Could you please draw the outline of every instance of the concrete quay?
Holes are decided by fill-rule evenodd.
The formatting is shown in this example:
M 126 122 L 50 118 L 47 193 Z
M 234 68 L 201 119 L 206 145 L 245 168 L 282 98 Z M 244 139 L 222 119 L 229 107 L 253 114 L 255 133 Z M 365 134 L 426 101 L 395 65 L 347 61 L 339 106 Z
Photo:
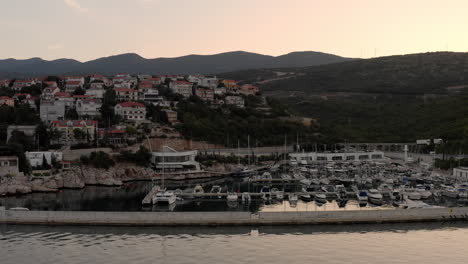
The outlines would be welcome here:
M 97 212 L 75 211 L 28 211 L 0 210 L 0 224 L 53 225 L 94 225 L 117 226 L 230 226 L 243 225 L 250 226 L 273 225 L 303 225 L 326 224 L 346 224 L 414 222 L 437 221 L 468 221 L 468 207 L 457 207 L 455 208 L 432 208 L 410 209 L 380 210 L 322 211 L 306 212 L 260 212 L 256 213 L 244 212 Z

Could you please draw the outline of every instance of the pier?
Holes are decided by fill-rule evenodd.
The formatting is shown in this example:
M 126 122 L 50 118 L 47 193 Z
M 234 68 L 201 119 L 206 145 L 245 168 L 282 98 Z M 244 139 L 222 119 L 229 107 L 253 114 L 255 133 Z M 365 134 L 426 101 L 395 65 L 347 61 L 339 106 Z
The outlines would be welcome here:
M 352 224 L 375 223 L 415 222 L 436 221 L 468 221 L 468 207 L 457 207 L 455 208 L 433 208 L 411 209 L 377 210 L 357 210 L 302 212 L 260 212 L 256 213 L 246 212 L 101 212 L 79 211 L 20 211 L 0 209 L 0 224 L 52 225 L 93 225 L 116 226 L 237 226 L 241 225 L 250 226 L 273 225 L 303 225 L 326 224 Z

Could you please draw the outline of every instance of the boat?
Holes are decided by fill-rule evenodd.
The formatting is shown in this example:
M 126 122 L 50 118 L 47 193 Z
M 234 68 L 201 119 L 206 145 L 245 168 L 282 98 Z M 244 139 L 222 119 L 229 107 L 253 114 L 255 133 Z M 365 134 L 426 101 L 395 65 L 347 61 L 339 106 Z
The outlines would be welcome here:
M 368 200 L 368 196 L 366 191 L 359 191 L 356 196 L 357 196 L 357 199 L 360 205 L 364 205 L 367 204 Z
M 304 188 L 302 188 L 302 192 L 303 192 L 300 196 L 301 200 L 306 201 L 311 201 L 312 199 L 311 195 L 306 192 L 308 191 Z
M 393 188 L 388 184 L 385 183 L 381 184 L 378 188 L 378 189 L 384 198 L 385 197 L 391 197 L 393 192 Z
M 242 193 L 242 203 L 249 203 L 251 202 L 251 198 L 250 193 L 246 192 Z
M 228 192 L 227 195 L 227 201 L 230 202 L 237 202 L 238 198 L 238 197 L 237 193 L 233 192 Z
M 284 195 L 282 191 L 280 191 L 276 188 L 272 188 L 271 193 L 273 198 L 277 199 L 278 200 L 282 200 L 284 197 Z
M 383 197 L 381 193 L 376 189 L 370 189 L 368 193 L 367 192 L 369 202 L 376 205 L 381 205 L 383 201 Z
M 464 188 L 458 188 L 458 199 L 462 199 L 464 200 L 468 199 L 468 189 Z
M 292 193 L 290 193 L 288 199 L 291 207 L 296 207 L 297 205 L 298 200 L 298 196 L 296 194 Z
M 204 190 L 202 186 L 200 185 L 196 185 L 194 188 L 193 193 L 196 194 L 203 194 L 204 192 Z
M 177 197 L 173 191 L 161 191 L 157 193 L 156 194 L 153 198 L 153 204 L 166 204 L 170 205 L 176 202 Z
M 222 189 L 221 186 L 217 185 L 213 185 L 210 191 L 210 193 L 217 194 L 221 193 Z M 221 196 L 214 196 L 214 198 L 221 198 Z
M 443 186 L 443 189 L 442 194 L 447 197 L 452 198 L 457 198 L 459 193 L 457 189 L 451 186 Z
M 262 187 L 260 192 L 263 200 L 270 200 L 271 198 L 271 192 L 270 187 L 265 185 L 265 186 Z
M 314 198 L 316 202 L 325 203 L 327 202 L 327 197 L 325 193 L 316 193 L 314 196 Z
M 404 194 L 409 198 L 407 199 L 414 200 L 420 200 L 422 198 L 421 194 L 418 190 L 409 188 L 410 189 L 406 188 Z
M 432 192 L 428 191 L 424 185 L 418 185 L 420 184 L 416 185 L 416 189 L 421 195 L 421 199 L 428 199 L 431 195 L 432 197 Z

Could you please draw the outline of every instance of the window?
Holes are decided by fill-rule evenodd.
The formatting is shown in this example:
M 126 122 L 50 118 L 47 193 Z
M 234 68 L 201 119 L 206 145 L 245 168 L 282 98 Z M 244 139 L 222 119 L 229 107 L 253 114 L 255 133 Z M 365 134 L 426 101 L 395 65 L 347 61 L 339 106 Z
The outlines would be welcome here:
M 348 156 L 347 155 L 346 160 L 355 160 L 355 156 Z
M 367 155 L 360 155 L 359 158 L 359 160 L 368 160 L 369 158 L 369 156 Z

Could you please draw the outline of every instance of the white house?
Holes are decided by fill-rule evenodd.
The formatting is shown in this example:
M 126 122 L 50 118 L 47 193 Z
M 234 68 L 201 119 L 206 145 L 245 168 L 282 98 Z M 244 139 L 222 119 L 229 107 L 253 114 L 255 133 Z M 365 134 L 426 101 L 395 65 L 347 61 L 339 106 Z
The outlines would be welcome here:
M 14 83 L 12 88 L 16 91 L 20 91 L 23 87 L 25 87 L 31 86 L 37 83 L 33 80 L 16 80 Z
M 245 103 L 244 99 L 240 96 L 226 96 L 225 100 L 225 104 L 229 105 L 233 105 L 239 108 L 243 108 L 245 107 Z
M 78 99 L 76 103 L 76 112 L 78 113 L 79 117 L 89 116 L 90 117 L 95 117 L 100 116 L 100 111 L 102 104 L 99 100 L 95 99 Z
M 104 98 L 105 90 L 101 88 L 91 88 L 86 90 L 85 94 L 91 97 L 92 98 L 98 99 L 102 99 Z
M 120 116 L 126 120 L 137 121 L 141 121 L 145 120 L 146 116 L 146 109 L 144 105 L 144 104 L 136 102 L 125 102 L 117 104 L 114 108 L 114 110 L 115 114 Z
M 157 172 L 169 172 L 186 173 L 201 172 L 200 165 L 195 159 L 197 155 L 197 151 L 189 151 L 179 152 L 167 146 L 164 146 L 162 152 L 151 152 L 152 156 L 151 160 L 155 167 Z
M 193 83 L 185 81 L 171 81 L 169 85 L 169 87 L 173 92 L 181 95 L 187 98 L 188 97 L 190 97 L 193 93 L 192 89 L 193 85 Z
M 461 180 L 467 181 L 468 179 L 468 167 L 458 167 L 453 169 L 453 175 L 456 179 Z
M 209 88 L 214 89 L 218 86 L 218 82 L 219 82 L 216 76 L 212 75 L 189 75 L 188 77 L 188 81 L 194 83 L 199 84 L 197 85 Z
M 125 88 L 115 88 L 116 96 L 117 100 L 124 101 L 133 101 L 138 100 L 138 90 Z
M 62 152 L 55 152 L 48 151 L 44 152 L 26 152 L 26 157 L 32 167 L 36 167 L 44 165 L 43 164 L 44 158 L 49 165 L 52 165 L 52 160 L 54 159 L 57 161 L 62 161 Z

